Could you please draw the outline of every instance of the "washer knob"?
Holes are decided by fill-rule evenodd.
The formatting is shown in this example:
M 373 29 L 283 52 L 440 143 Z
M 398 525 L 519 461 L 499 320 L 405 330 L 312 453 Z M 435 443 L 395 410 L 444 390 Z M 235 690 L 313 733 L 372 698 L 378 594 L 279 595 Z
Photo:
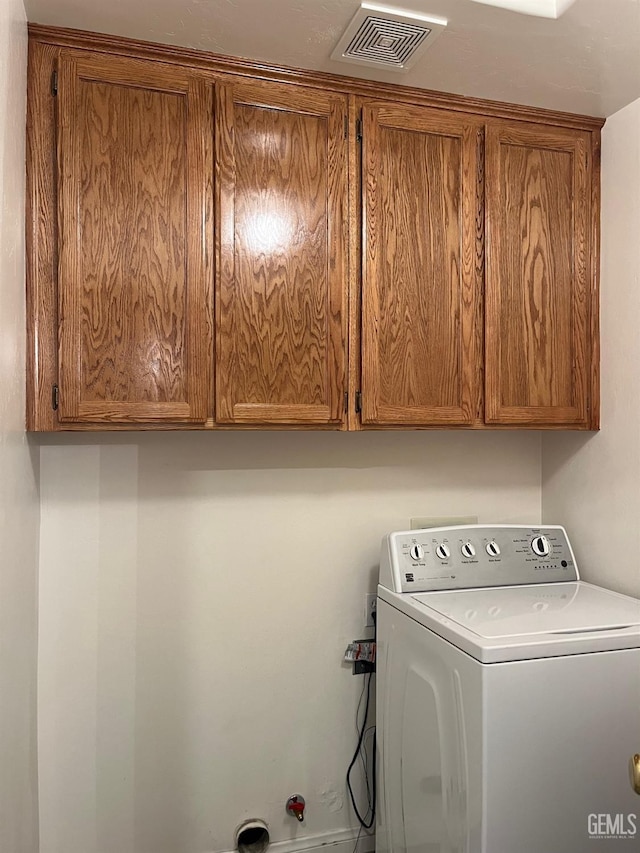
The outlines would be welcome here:
M 461 547 L 461 552 L 463 556 L 469 558 L 473 558 L 476 554 L 475 548 L 471 542 L 465 542 Z
M 495 557 L 500 556 L 501 552 L 499 545 L 494 541 L 492 541 L 486 544 L 486 551 L 489 556 Z
M 424 557 L 424 552 L 422 546 L 418 544 L 415 544 L 410 547 L 409 553 L 411 557 L 414 561 L 422 560 Z
M 549 543 L 546 537 L 542 535 L 534 537 L 531 543 L 531 549 L 538 557 L 545 557 L 549 555 L 550 551 Z
M 440 560 L 446 560 L 450 558 L 451 552 L 449 546 L 443 543 L 436 547 L 436 554 Z

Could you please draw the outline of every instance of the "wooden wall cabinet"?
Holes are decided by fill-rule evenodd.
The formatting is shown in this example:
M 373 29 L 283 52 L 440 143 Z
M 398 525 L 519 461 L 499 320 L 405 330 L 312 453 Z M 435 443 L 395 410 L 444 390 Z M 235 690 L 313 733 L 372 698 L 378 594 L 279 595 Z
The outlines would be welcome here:
M 594 174 L 592 133 L 578 129 L 522 122 L 491 120 L 458 112 L 365 101 L 362 107 L 363 260 L 362 265 L 362 425 L 598 428 L 597 343 L 597 210 L 592 210 L 599 177 Z
M 235 80 L 217 85 L 217 159 L 219 267 L 216 292 L 216 422 L 223 424 L 341 424 L 345 417 L 346 328 L 347 316 L 347 141 L 345 131 L 347 98 L 339 94 L 268 82 Z
M 598 428 L 598 245 L 600 120 L 284 69 L 123 39 L 34 26 L 30 28 L 28 112 L 27 310 L 28 314 L 27 427 L 32 430 L 247 428 L 380 429 L 393 428 Z
M 589 323 L 597 307 L 591 297 L 591 202 L 592 178 L 590 134 L 579 131 L 525 124 L 492 123 L 487 127 L 486 150 L 487 195 L 486 200 L 487 254 L 485 302 L 486 322 L 486 389 L 485 418 L 488 424 L 589 426 L 591 417 L 590 367 L 595 341 Z
M 362 218 L 363 240 L 362 281 L 362 423 L 381 425 L 471 425 L 478 417 L 481 378 L 482 228 L 483 191 L 481 162 L 484 131 L 482 118 L 440 110 L 375 102 L 362 106 Z
M 211 254 L 207 247 L 207 229 L 211 222 L 210 181 L 204 180 L 212 168 L 212 92 L 210 83 L 181 69 L 120 57 L 82 56 L 63 51 L 59 58 L 57 74 L 59 249 L 58 297 L 59 373 L 59 422 L 206 422 L 211 406 L 210 354 L 211 348 Z

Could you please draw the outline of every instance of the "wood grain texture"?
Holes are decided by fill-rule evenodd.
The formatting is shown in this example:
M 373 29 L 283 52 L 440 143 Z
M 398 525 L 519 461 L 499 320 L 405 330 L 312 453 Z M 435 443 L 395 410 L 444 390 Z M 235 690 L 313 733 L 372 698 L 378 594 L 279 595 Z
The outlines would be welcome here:
M 440 111 L 383 104 L 365 104 L 363 108 L 363 180 L 362 423 L 367 424 L 469 424 L 477 417 L 479 374 L 477 323 L 482 281 L 481 203 L 478 156 L 478 133 L 482 127 L 475 120 Z
M 210 303 L 206 230 L 210 207 L 204 175 L 210 171 L 212 93 L 208 83 L 151 63 L 115 58 L 85 57 L 63 53 L 59 65 L 59 182 L 61 247 L 59 281 L 60 365 L 60 421 L 205 421 L 210 409 L 210 324 L 206 321 Z
M 342 299 L 349 293 L 349 385 L 351 406 L 348 428 L 359 428 L 359 419 L 353 411 L 355 392 L 360 387 L 359 314 L 359 148 L 353 138 L 357 95 L 384 95 L 398 104 L 450 107 L 460 118 L 482 116 L 510 118 L 509 122 L 493 122 L 513 129 L 527 128 L 522 119 L 537 123 L 537 132 L 554 134 L 563 127 L 588 130 L 586 172 L 591 205 L 587 218 L 585 305 L 586 309 L 586 338 L 583 345 L 587 384 L 585 420 L 532 420 L 528 413 L 501 423 L 482 423 L 482 389 L 479 385 L 469 408 L 475 411 L 473 419 L 462 424 L 447 423 L 450 428 L 508 428 L 533 426 L 537 429 L 599 428 L 598 274 L 599 270 L 599 152 L 601 120 L 487 102 L 298 71 L 110 37 L 31 26 L 29 50 L 27 168 L 27 428 L 39 430 L 83 430 L 241 428 L 295 428 L 296 422 L 274 420 L 273 425 L 259 422 L 269 411 L 249 410 L 249 420 L 215 424 L 212 415 L 212 303 L 211 286 L 213 255 L 211 85 L 218 80 L 251 85 L 251 78 L 289 84 L 281 87 L 285 92 L 312 93 L 323 98 L 350 93 L 349 215 L 343 217 L 349 232 L 349 288 L 343 286 Z M 142 87 L 188 100 L 192 162 L 200 172 L 199 188 L 188 195 L 186 215 L 190 221 L 186 264 L 205 265 L 204 287 L 193 295 L 193 304 L 203 307 L 194 313 L 185 308 L 186 338 L 193 343 L 194 359 L 203 366 L 190 394 L 194 400 L 208 398 L 206 420 L 166 420 L 168 402 L 161 402 L 162 412 L 139 415 L 124 411 L 126 401 L 96 402 L 102 413 L 84 412 L 85 420 L 60 422 L 51 405 L 51 387 L 58 380 L 57 349 L 58 284 L 57 183 L 55 155 L 55 99 L 50 94 L 50 78 L 62 46 L 74 48 L 69 54 L 88 64 L 86 80 L 106 84 L 95 71 L 97 60 L 110 65 L 112 85 Z M 482 211 L 482 205 L 476 209 L 476 278 L 482 274 Z M 476 135 L 476 197 L 482 197 L 482 139 Z M 483 337 L 482 301 L 475 300 L 475 347 L 480 351 Z M 366 424 L 369 429 L 408 428 L 437 428 L 443 424 L 414 424 Z M 347 425 L 339 422 L 316 423 L 303 417 L 297 423 L 330 430 Z M 189 370 L 193 360 L 184 367 L 193 382 L 196 373 Z M 479 378 L 483 368 L 481 356 L 476 360 Z M 273 107 L 268 97 L 261 104 L 266 109 Z M 136 71 L 133 75 L 131 61 L 137 58 Z M 487 318 L 487 341 L 492 320 Z M 188 287 L 196 279 L 188 273 Z M 286 103 L 276 108 L 287 111 Z M 306 115 L 303 103 L 297 106 Z
M 589 282 L 590 286 L 588 304 L 590 320 L 589 332 L 590 358 L 588 428 L 592 430 L 600 430 L 600 320 L 599 303 L 600 281 L 600 245 L 601 239 L 600 228 L 601 190 L 601 134 L 599 128 L 591 133 L 591 166 L 592 170 L 591 187 L 591 241 Z
M 484 394 L 485 380 L 484 345 L 485 341 L 484 314 L 485 235 L 485 138 L 484 127 L 476 127 L 476 196 L 477 202 L 475 224 L 475 262 L 474 281 L 481 292 L 473 303 L 474 312 L 473 327 L 473 332 L 475 339 L 472 344 L 471 357 L 476 360 L 475 386 L 474 411 L 473 426 L 484 425 Z
M 347 426 L 349 430 L 358 430 L 362 428 L 360 413 L 356 409 L 357 395 L 361 388 L 361 276 L 362 262 L 361 227 L 362 167 L 362 147 L 357 137 L 357 122 L 360 118 L 361 109 L 355 97 L 350 95 L 349 100 L 349 232 L 349 321 L 348 348 L 349 361 L 348 378 L 348 401 Z
M 486 421 L 490 423 L 587 425 L 589 342 L 589 296 L 587 284 L 590 245 L 591 207 L 590 134 L 524 125 L 513 127 L 496 123 L 487 127 L 487 239 L 486 318 Z
M 155 60 L 215 74 L 243 75 L 248 78 L 287 83 L 365 97 L 391 100 L 395 102 L 433 107 L 466 113 L 591 130 L 602 127 L 605 119 L 527 106 L 487 100 L 355 78 L 281 66 L 274 66 L 261 62 L 219 55 L 198 50 L 137 40 L 116 36 L 36 24 L 29 24 L 29 33 L 32 40 L 63 47 L 100 51 L 115 55 Z
M 346 98 L 271 84 L 239 82 L 221 85 L 218 92 L 219 262 L 216 308 L 217 343 L 216 418 L 218 422 L 302 423 L 343 423 L 346 358 L 347 159 L 344 132 Z
M 51 77 L 57 58 L 57 49 L 49 45 L 29 42 L 27 90 L 26 265 L 26 314 L 27 318 L 26 387 L 26 430 L 54 430 L 58 420 L 52 406 L 52 387 L 58 382 L 57 363 L 56 289 L 57 279 L 57 198 L 55 174 L 55 101 L 51 92 Z

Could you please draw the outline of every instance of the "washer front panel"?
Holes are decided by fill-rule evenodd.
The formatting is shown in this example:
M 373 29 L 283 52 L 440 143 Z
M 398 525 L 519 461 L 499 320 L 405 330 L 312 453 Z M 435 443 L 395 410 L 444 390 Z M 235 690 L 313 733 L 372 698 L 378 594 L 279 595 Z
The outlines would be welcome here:
M 410 593 L 443 590 L 575 581 L 579 577 L 573 553 L 564 529 L 559 526 L 532 527 L 503 525 L 499 526 L 470 525 L 398 532 L 389 534 L 383 546 L 380 582 L 394 591 Z

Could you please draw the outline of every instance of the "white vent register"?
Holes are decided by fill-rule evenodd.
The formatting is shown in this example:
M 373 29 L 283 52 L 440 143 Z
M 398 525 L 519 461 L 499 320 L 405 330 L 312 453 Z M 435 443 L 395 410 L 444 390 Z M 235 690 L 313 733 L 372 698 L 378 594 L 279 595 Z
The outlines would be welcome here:
M 431 45 L 448 24 L 445 19 L 415 13 L 370 3 L 362 3 L 359 9 L 332 54 L 333 60 L 362 64 L 399 71 L 406 71 L 412 66 L 427 47 Z

